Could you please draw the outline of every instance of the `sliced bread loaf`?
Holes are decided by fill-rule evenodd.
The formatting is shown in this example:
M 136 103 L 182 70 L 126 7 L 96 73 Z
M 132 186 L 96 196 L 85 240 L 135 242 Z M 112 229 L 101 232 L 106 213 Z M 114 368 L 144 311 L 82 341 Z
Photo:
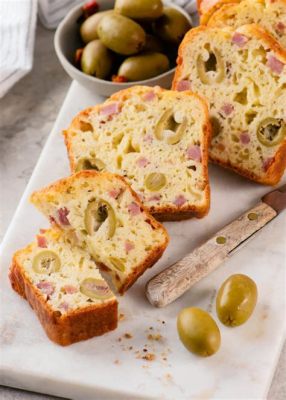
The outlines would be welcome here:
M 31 202 L 50 219 L 50 221 L 69 233 L 75 243 L 88 251 L 99 265 L 109 272 L 117 289 L 121 294 L 125 292 L 147 268 L 152 266 L 161 256 L 168 243 L 168 235 L 164 227 L 151 216 L 144 208 L 140 200 L 123 178 L 109 173 L 99 173 L 95 171 L 80 171 L 80 172 L 59 181 L 31 195 Z
M 201 217 L 207 213 L 209 208 L 208 155 L 208 148 L 210 133 L 210 128 L 207 105 L 199 96 L 187 91 L 183 93 L 164 90 L 158 87 L 153 88 L 142 86 L 137 86 L 121 91 L 115 94 L 104 103 L 88 109 L 78 115 L 64 134 L 71 166 L 73 172 L 83 169 L 89 169 L 104 170 L 124 176 L 137 193 L 148 210 L 160 220 L 175 220 L 187 218 L 192 216 Z
M 286 47 L 286 0 L 244 0 L 239 3 L 235 4 L 232 3 L 223 5 L 213 14 L 208 22 L 208 26 L 219 27 L 229 26 L 233 28 L 237 28 L 243 25 L 255 23 L 258 24 L 275 38 L 279 42 L 282 47 Z
M 285 122 L 286 86 L 286 53 L 273 38 L 266 33 L 260 26 L 252 24 L 243 26 L 235 30 L 228 28 L 223 29 L 202 26 L 192 30 L 186 35 L 179 49 L 178 65 L 173 84 L 174 89 L 181 90 L 187 87 L 203 95 L 208 99 L 213 127 L 213 137 L 210 149 L 210 156 L 211 160 L 231 169 L 253 180 L 266 184 L 276 184 L 280 180 L 286 165 L 286 126 Z
M 198 7 L 198 11 L 200 16 L 200 24 L 205 25 L 206 25 L 213 14 L 223 6 L 227 4 L 231 4 L 238 3 L 242 0 L 197 0 Z
M 107 284 L 103 279 L 95 263 L 85 251 L 72 245 L 69 236 L 59 229 L 51 229 L 41 232 L 33 243 L 15 253 L 10 270 L 10 279 L 13 289 L 28 301 L 36 313 L 49 338 L 60 345 L 66 345 L 100 335 L 116 328 L 117 324 L 117 301 Z

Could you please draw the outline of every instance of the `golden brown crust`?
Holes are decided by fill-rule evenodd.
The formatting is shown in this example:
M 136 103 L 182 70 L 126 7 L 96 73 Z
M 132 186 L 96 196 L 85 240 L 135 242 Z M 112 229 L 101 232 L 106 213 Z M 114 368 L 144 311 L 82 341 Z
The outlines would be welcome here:
M 209 113 L 207 104 L 204 98 L 198 94 L 190 91 L 185 91 L 184 93 L 197 99 L 200 103 L 204 111 L 203 112 L 205 118 L 203 130 L 204 130 L 203 141 L 202 161 L 203 167 L 203 179 L 207 184 L 208 188 L 206 192 L 206 200 L 204 205 L 200 206 L 185 205 L 185 206 L 179 208 L 175 205 L 159 206 L 147 208 L 150 213 L 156 215 L 156 218 L 162 221 L 168 221 L 184 219 L 189 215 L 189 218 L 194 217 L 200 218 L 208 214 L 210 203 L 210 192 L 208 182 L 208 148 L 210 143 L 212 128 L 209 119 Z M 72 134 L 73 130 L 80 127 L 80 121 L 85 118 L 87 118 L 90 113 L 96 113 L 101 105 L 96 105 L 80 112 L 72 121 L 72 122 L 68 129 L 63 132 L 65 143 L 72 172 L 75 172 L 75 162 L 71 144 L 69 137 Z M 109 99 L 111 101 L 123 101 L 131 95 L 135 90 L 140 90 L 141 86 L 134 86 L 130 88 L 122 90 L 112 95 Z M 166 91 L 165 89 L 156 87 L 156 90 L 161 93 Z
M 259 176 L 243 169 L 237 165 L 233 165 L 228 162 L 224 162 L 216 157 L 209 155 L 210 161 L 211 161 L 225 168 L 230 169 L 247 178 L 260 183 L 268 185 L 274 185 L 279 182 L 284 172 L 286 165 L 286 138 L 280 146 L 265 176 Z M 253 37 L 262 41 L 265 45 L 267 47 L 274 52 L 276 57 L 286 65 L 286 49 L 282 48 L 278 42 L 269 34 L 257 24 L 249 24 L 236 29 L 240 32 L 251 38 Z M 189 31 L 185 36 L 181 43 L 178 51 L 177 66 L 172 85 L 172 89 L 175 90 L 182 74 L 183 68 L 183 56 L 185 49 L 193 39 L 197 35 L 204 31 L 211 29 L 217 29 L 202 25 Z M 229 27 L 224 29 L 226 31 L 233 32 L 233 30 Z
M 20 264 L 17 259 L 17 252 L 14 256 L 10 267 L 9 278 L 13 289 L 21 296 L 27 300 L 37 315 L 48 337 L 57 344 L 64 346 L 104 334 L 109 331 L 114 330 L 117 326 L 117 312 L 118 304 L 115 299 L 105 304 L 90 306 L 84 309 L 76 310 L 63 315 L 58 311 L 54 311 L 44 299 L 37 288 L 34 287 L 27 277 Z
M 207 3 L 207 1 L 201 0 L 200 3 L 199 9 L 200 17 L 200 24 L 203 25 L 207 25 L 209 20 L 215 12 L 225 5 L 228 4 L 233 4 L 238 3 L 242 0 L 217 0 L 214 4 L 212 1 L 212 3 L 209 7 L 204 3 Z

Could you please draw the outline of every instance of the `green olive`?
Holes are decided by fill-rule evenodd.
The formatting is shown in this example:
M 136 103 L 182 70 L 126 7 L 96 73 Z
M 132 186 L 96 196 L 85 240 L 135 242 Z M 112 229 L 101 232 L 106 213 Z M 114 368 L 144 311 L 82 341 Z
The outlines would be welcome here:
M 116 0 L 115 5 L 115 10 L 121 14 L 127 17 L 140 20 L 143 19 L 155 19 L 161 16 L 163 11 L 163 5 L 161 0 Z
M 84 221 L 86 230 L 90 236 L 97 232 L 104 222 L 107 220 L 108 226 L 107 234 L 109 238 L 113 237 L 116 229 L 116 218 L 115 213 L 111 205 L 107 201 L 100 199 L 95 199 L 90 202 L 87 207 L 85 211 Z
M 97 31 L 100 39 L 105 46 L 117 53 L 125 55 L 129 55 L 137 53 L 142 50 L 145 44 L 146 36 L 144 31 L 141 26 L 132 20 L 124 16 L 115 13 L 104 16 L 101 20 L 98 25 Z
M 162 53 L 150 52 L 144 52 L 139 55 L 133 56 L 125 59 L 121 65 L 118 71 L 118 76 L 123 76 L 129 81 L 138 81 L 148 79 L 161 74 L 165 72 L 169 69 L 169 61 L 167 57 Z
M 115 269 L 117 271 L 121 272 L 125 272 L 126 267 L 125 266 L 124 261 L 118 258 L 114 257 L 109 257 L 109 259 L 108 259 L 110 264 L 108 265 L 112 268 L 110 269 Z
M 81 282 L 80 287 L 80 292 L 90 298 L 105 300 L 110 298 L 114 296 L 113 295 L 107 284 L 104 280 L 100 279 L 90 278 L 86 278 Z
M 181 139 L 186 130 L 187 126 L 187 117 L 180 118 L 175 114 L 172 108 L 169 108 L 162 114 L 157 123 L 154 129 L 154 133 L 155 137 L 159 140 L 163 140 L 165 138 L 167 143 L 173 145 L 178 143 Z
M 143 50 L 145 51 L 152 52 L 163 52 L 164 48 L 162 41 L 159 38 L 155 36 L 150 34 L 146 34 L 146 40 L 145 45 Z
M 113 60 L 111 52 L 98 40 L 93 40 L 84 47 L 81 59 L 81 70 L 85 73 L 96 77 L 102 79 L 107 78 L 111 71 Z
M 221 338 L 219 329 L 216 323 L 210 315 L 205 311 L 199 308 L 194 307 L 190 307 L 182 310 L 179 314 L 177 320 L 177 328 L 180 339 L 186 348 L 191 352 L 197 355 L 205 357 L 210 356 L 217 352 L 220 346 Z
M 100 20 L 105 16 L 115 11 L 111 10 L 105 10 L 107 11 L 98 12 L 87 18 L 82 24 L 80 28 L 80 34 L 83 41 L 86 44 L 93 40 L 98 39 L 97 28 L 98 25 Z
M 33 260 L 32 267 L 34 271 L 35 272 L 41 274 L 48 274 L 53 273 L 59 271 L 59 270 L 61 266 L 61 262 L 59 257 L 58 254 L 53 251 L 49 250 L 43 250 L 36 254 L 36 255 Z
M 286 135 L 286 125 L 283 119 L 269 118 L 265 118 L 259 125 L 257 131 L 257 137 L 260 143 L 268 147 L 271 147 L 276 145 L 280 143 L 285 139 Z
M 208 59 L 206 60 L 203 59 L 202 55 L 199 55 L 197 61 L 197 68 L 199 77 L 202 83 L 207 84 L 219 83 L 224 79 L 225 73 L 224 63 L 222 58 L 218 50 L 214 49 L 208 53 Z
M 154 33 L 158 36 L 165 41 L 174 43 L 179 44 L 183 38 L 185 34 L 191 27 L 191 25 L 187 18 L 179 11 L 177 9 L 170 7 L 164 7 L 163 14 L 159 19 L 155 21 L 154 26 Z
M 145 185 L 148 190 L 153 192 L 154 191 L 158 191 L 160 190 L 166 185 L 167 181 L 166 177 L 164 174 L 160 173 L 150 173 L 145 179 Z
M 83 170 L 94 170 L 101 171 L 105 168 L 105 164 L 101 160 L 96 158 L 94 159 L 83 158 L 79 160 L 76 166 L 76 172 Z
M 257 301 L 257 288 L 255 282 L 247 276 L 242 274 L 236 274 L 231 276 L 223 283 L 218 292 L 216 300 L 216 308 L 218 317 L 223 324 L 229 326 L 239 326 L 247 321 L 253 312 Z

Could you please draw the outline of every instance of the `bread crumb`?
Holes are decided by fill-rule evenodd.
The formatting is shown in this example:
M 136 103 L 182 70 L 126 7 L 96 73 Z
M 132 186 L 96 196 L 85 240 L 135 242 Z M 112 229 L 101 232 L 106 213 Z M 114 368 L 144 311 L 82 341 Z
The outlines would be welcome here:
M 121 321 L 125 320 L 125 314 L 124 313 L 120 313 L 119 316 L 119 321 Z
M 141 358 L 148 361 L 154 361 L 156 357 L 155 354 L 151 353 L 149 353 L 145 355 Z
M 160 334 L 148 334 L 147 338 L 149 339 L 147 340 L 154 341 L 161 341 L 162 339 L 162 335 Z
M 116 363 L 116 365 L 120 364 L 120 362 L 117 358 L 114 362 L 115 365 Z
M 124 336 L 124 338 L 129 339 L 131 339 L 133 336 L 129 333 L 125 333 Z
M 122 340 L 122 338 L 120 336 L 117 340 L 119 341 L 117 342 L 121 342 Z

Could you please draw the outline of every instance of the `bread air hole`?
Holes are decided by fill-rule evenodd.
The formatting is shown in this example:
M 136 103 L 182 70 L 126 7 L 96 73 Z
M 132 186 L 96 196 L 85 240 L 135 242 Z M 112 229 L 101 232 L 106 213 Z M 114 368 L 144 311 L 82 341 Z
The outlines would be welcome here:
M 248 100 L 247 88 L 244 88 L 241 92 L 237 93 L 234 97 L 234 101 L 239 103 L 243 105 L 246 105 Z
M 79 126 L 81 131 L 84 132 L 90 131 L 93 132 L 93 125 L 92 127 L 91 123 L 81 120 L 79 122 Z
M 245 120 L 247 124 L 248 125 L 249 125 L 253 122 L 257 115 L 257 112 L 252 110 L 251 110 L 247 112 L 246 112 L 245 116 Z

